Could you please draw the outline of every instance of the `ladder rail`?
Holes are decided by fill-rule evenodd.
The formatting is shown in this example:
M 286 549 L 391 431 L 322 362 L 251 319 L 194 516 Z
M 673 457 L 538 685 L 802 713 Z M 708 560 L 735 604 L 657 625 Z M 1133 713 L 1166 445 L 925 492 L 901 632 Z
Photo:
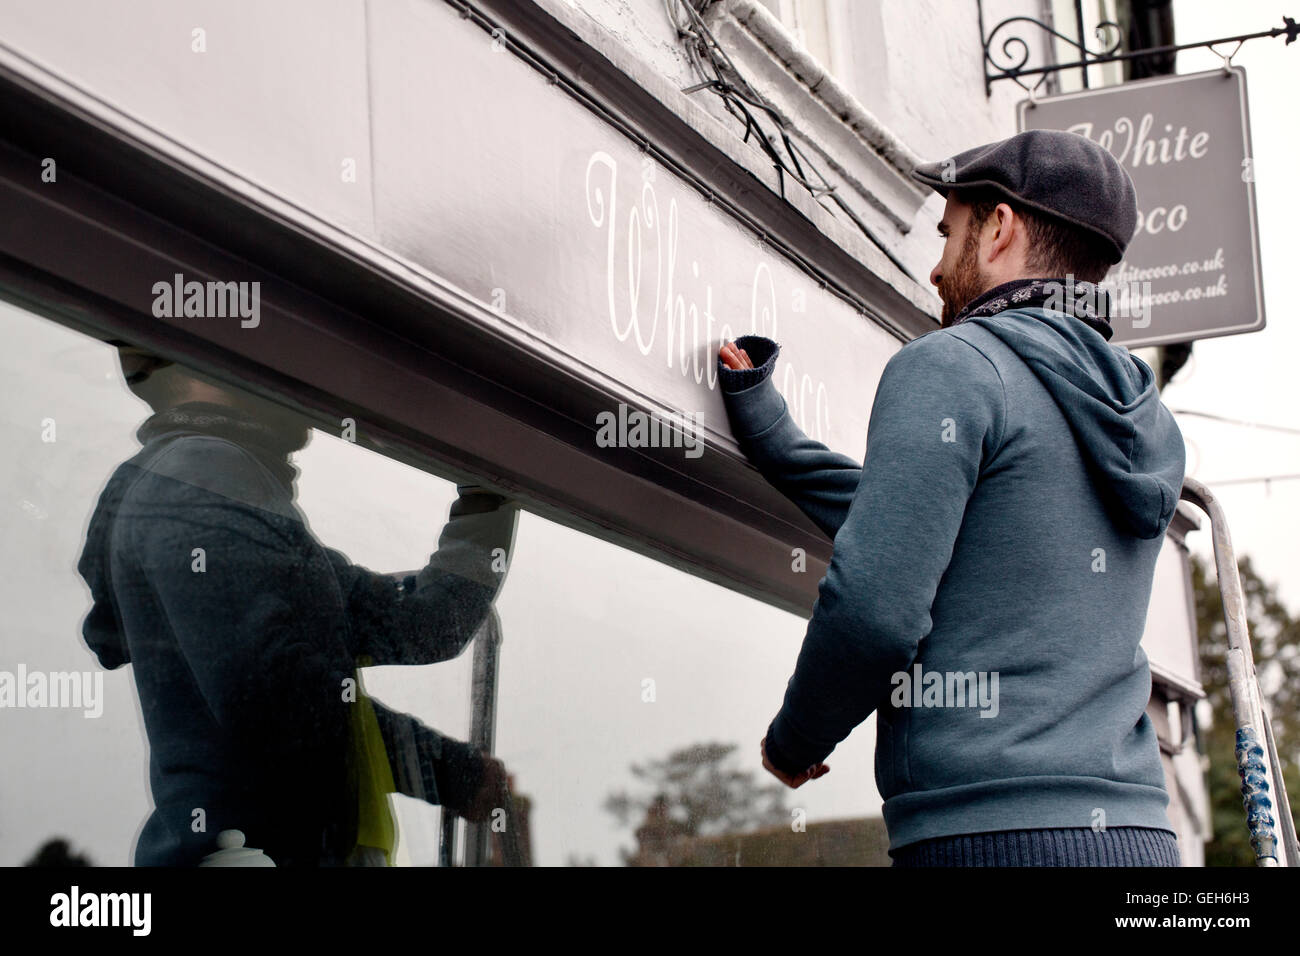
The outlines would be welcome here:
M 1279 814 L 1283 841 L 1288 857 L 1288 866 L 1300 866 L 1300 843 L 1298 843 L 1294 820 L 1290 811 L 1290 804 L 1270 719 L 1266 711 L 1263 715 L 1266 739 L 1271 765 L 1274 769 L 1274 776 L 1278 796 Z
M 500 652 L 503 636 L 499 614 L 494 605 L 475 638 L 472 665 L 472 690 L 470 744 L 489 754 L 494 754 L 500 663 Z M 519 820 L 508 780 L 502 779 L 495 795 L 497 802 L 495 809 L 502 811 L 503 830 L 498 830 L 493 821 L 465 822 L 465 866 L 487 866 L 492 858 L 491 837 L 493 832 L 499 832 L 502 866 L 521 867 L 525 862 L 520 836 Z
M 1246 602 L 1230 534 L 1222 507 L 1208 487 L 1193 478 L 1185 478 L 1180 498 L 1201 508 L 1210 519 L 1218 585 L 1221 594 L 1228 641 L 1227 663 L 1234 722 L 1236 727 L 1236 756 L 1251 843 L 1259 866 L 1300 866 L 1300 853 L 1272 730 L 1263 705 L 1249 637 Z M 1281 842 L 1274 827 L 1280 823 Z

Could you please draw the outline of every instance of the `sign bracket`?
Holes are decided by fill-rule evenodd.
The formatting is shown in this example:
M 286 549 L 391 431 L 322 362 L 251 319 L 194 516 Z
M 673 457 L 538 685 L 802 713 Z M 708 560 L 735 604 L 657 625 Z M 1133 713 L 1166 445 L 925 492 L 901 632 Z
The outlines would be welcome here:
M 1170 44 L 1136 51 L 1120 52 L 1123 42 L 1122 27 L 1113 21 L 1101 21 L 1094 31 L 1097 41 L 1104 44 L 1112 36 L 1110 45 L 1097 51 L 1090 50 L 1085 40 L 1081 1 L 1075 0 L 1077 38 L 1061 33 L 1048 23 L 1028 16 L 1015 16 L 1004 19 L 984 34 L 983 0 L 978 1 L 986 95 L 990 97 L 992 83 L 1001 80 L 1013 80 L 1030 94 L 1031 99 L 1050 75 L 1062 70 L 1079 68 L 1084 89 L 1090 88 L 1087 67 L 1106 63 L 1149 58 L 1201 47 L 1209 48 L 1224 59 L 1225 69 L 1245 41 L 1257 38 L 1285 36 L 1287 46 L 1300 37 L 1300 26 L 1294 18 L 1283 16 L 1283 26 L 1254 33 L 1184 44 Z M 1030 44 L 1019 34 L 1006 35 L 1000 44 L 1001 63 L 995 57 L 994 44 L 999 34 L 1013 24 L 1023 24 L 1048 34 L 1079 51 L 1080 60 L 1037 67 L 1026 67 L 1030 57 Z M 1231 54 L 1225 55 L 1213 49 L 1216 45 L 1233 42 L 1238 44 Z M 1038 75 L 1038 81 L 1031 86 L 1020 79 Z

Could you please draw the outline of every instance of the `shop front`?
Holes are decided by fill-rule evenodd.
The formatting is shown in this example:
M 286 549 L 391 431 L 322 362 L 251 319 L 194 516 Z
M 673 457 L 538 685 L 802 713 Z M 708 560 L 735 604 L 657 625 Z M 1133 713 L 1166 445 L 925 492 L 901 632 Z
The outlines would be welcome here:
M 864 724 L 836 751 L 836 772 L 813 788 L 782 792 L 758 768 L 758 740 L 780 701 L 831 544 L 745 461 L 729 431 L 714 364 L 720 342 L 752 332 L 782 343 L 777 385 L 807 435 L 861 459 L 874 390 L 887 360 L 908 340 L 936 327 L 936 299 L 890 256 L 810 199 L 758 179 L 702 111 L 664 107 L 668 93 L 582 40 L 550 4 L 297 0 L 237 14 L 223 5 L 135 18 L 70 3 L 17 3 L 0 50 L 0 96 L 8 122 L 0 148 L 0 265 L 11 502 L 5 658 L 33 673 L 83 676 L 84 688 L 4 715 L 22 774 L 8 776 L 5 804 L 33 845 L 11 848 L 13 864 L 58 837 L 102 864 L 125 864 L 162 840 L 157 779 L 193 757 L 206 768 L 234 765 L 186 736 L 185 687 L 224 704 L 194 720 L 241 727 L 250 748 L 287 756 L 310 745 L 300 674 L 251 648 L 232 658 L 225 643 L 268 601 L 295 621 L 344 628 L 387 743 L 398 863 L 888 863 L 872 772 L 873 726 Z M 243 415 L 311 424 L 307 443 L 252 448 L 268 470 L 293 462 L 282 490 L 247 491 L 244 458 L 197 460 L 181 477 L 203 491 L 157 518 L 160 499 L 131 486 L 139 528 L 95 539 L 111 475 L 159 434 L 159 407 L 129 362 L 175 371 L 174 399 L 236 405 Z M 1164 614 L 1171 664 L 1159 676 L 1191 702 L 1199 691 L 1188 646 L 1185 553 L 1170 546 Z M 492 749 L 508 779 L 508 801 L 461 792 L 453 769 L 463 741 Z M 152 695 L 142 684 L 140 650 L 196 607 L 197 644 L 181 647 Z M 179 563 L 175 609 L 164 595 L 122 597 L 132 560 Z M 298 523 L 265 539 L 215 518 L 231 501 Z M 194 833 L 239 828 L 238 811 L 225 806 L 169 808 Z M 338 754 L 364 752 L 367 728 L 338 725 Z M 118 656 L 83 635 L 100 608 Z M 403 762 L 413 753 L 445 768 L 429 777 Z M 165 524 L 173 552 L 140 545 Z M 395 648 L 402 620 L 423 634 Z M 357 596 L 386 589 L 382 613 Z M 285 799 L 327 806 L 284 783 Z M 179 433 L 208 425 L 167 419 Z

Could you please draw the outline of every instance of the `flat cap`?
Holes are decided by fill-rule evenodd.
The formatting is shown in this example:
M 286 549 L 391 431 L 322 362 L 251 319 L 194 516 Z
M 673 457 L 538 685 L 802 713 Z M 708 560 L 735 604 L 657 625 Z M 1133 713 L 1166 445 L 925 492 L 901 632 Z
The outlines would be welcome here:
M 1110 152 L 1081 134 L 1060 130 L 1032 129 L 995 143 L 978 146 L 939 162 L 923 164 L 914 169 L 911 176 L 946 197 L 951 189 L 988 187 L 1025 206 L 1060 219 L 1094 233 L 1114 248 L 1112 262 L 1119 262 L 1137 226 L 1136 192 L 1129 174 Z

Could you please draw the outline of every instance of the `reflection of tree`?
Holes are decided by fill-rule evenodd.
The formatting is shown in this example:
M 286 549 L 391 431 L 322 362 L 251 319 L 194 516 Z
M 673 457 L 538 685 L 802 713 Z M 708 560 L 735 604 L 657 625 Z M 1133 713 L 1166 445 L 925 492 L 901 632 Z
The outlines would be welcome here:
M 742 832 L 790 822 L 781 785 L 759 786 L 753 771 L 736 769 L 733 759 L 738 744 L 701 743 L 671 752 L 666 758 L 631 767 L 632 774 L 642 783 L 641 793 L 633 794 L 623 791 L 612 794 L 605 800 L 605 808 L 624 826 L 634 825 L 639 847 L 632 855 L 621 850 L 623 862 L 629 865 L 665 865 L 673 859 L 675 847 L 692 838 Z
M 46 841 L 23 865 L 27 867 L 90 867 L 94 865 L 88 857 L 80 854 L 73 854 L 68 840 L 56 837 Z
M 1210 797 L 1213 838 L 1206 846 L 1206 865 L 1254 866 L 1254 853 L 1250 846 L 1235 757 L 1235 733 L 1226 663 L 1227 641 L 1221 594 L 1207 566 L 1196 556 L 1192 562 L 1202 681 L 1213 712 L 1213 725 L 1205 732 L 1204 747 L 1210 763 L 1207 783 Z M 1256 573 L 1247 555 L 1239 559 L 1239 571 L 1246 602 L 1247 620 L 1255 662 L 1269 711 L 1285 782 L 1294 812 L 1300 793 L 1300 774 L 1295 757 L 1300 737 L 1300 621 L 1291 616 L 1274 589 Z

